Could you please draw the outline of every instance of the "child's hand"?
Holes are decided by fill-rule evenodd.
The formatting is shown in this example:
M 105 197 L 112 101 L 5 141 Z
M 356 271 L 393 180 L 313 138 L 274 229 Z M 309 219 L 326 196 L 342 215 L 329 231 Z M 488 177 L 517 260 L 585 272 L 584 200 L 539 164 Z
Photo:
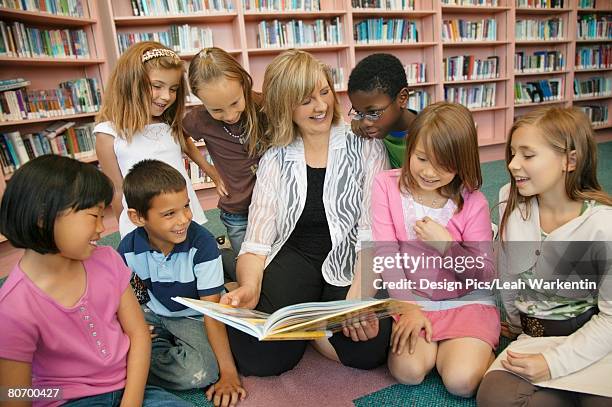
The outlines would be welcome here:
M 219 196 L 222 197 L 229 197 L 229 194 L 226 187 L 224 183 L 220 177 L 214 178 L 211 177 L 216 187 L 216 191 Z
M 424 242 L 426 242 L 432 247 L 437 250 L 442 254 L 444 254 L 448 248 L 449 243 L 453 241 L 452 237 L 446 228 L 426 215 L 422 220 L 420 220 L 415 223 L 414 230 L 418 239 Z
M 432 334 L 433 332 L 431 322 L 419 309 L 415 308 L 401 314 L 399 320 L 393 324 L 391 336 L 391 350 L 398 355 L 402 353 L 408 342 L 408 348 L 409 354 L 413 354 L 415 350 L 416 344 L 422 329 L 425 329 L 425 339 L 428 343 L 431 342 Z
M 236 406 L 238 402 L 244 400 L 247 394 L 245 389 L 242 386 L 239 378 L 237 374 L 225 375 L 221 374 L 219 381 L 212 385 L 210 387 L 206 392 L 206 396 L 209 401 L 212 401 L 215 407 L 219 407 Z
M 519 353 L 508 350 L 507 353 L 507 360 L 500 360 L 504 368 L 524 378 L 532 383 L 536 383 L 547 380 L 551 378 L 549 367 L 545 359 L 541 353 L 533 354 L 527 354 Z
M 219 302 L 222 304 L 241 308 L 254 309 L 259 301 L 260 291 L 248 285 L 242 285 L 234 290 L 227 293 L 222 296 Z
M 349 318 L 344 322 L 342 330 L 343 334 L 347 337 L 350 337 L 354 342 L 367 341 L 377 336 L 379 331 L 379 323 L 377 318 L 371 316 L 363 315 L 360 317 Z
M 368 137 L 365 131 L 360 127 L 361 121 L 353 120 L 351 122 L 351 129 L 353 133 L 359 137 L 365 138 L 369 138 Z
M 519 334 L 512 332 L 509 322 L 503 321 L 501 323 L 501 335 L 511 340 L 515 340 L 518 336 Z

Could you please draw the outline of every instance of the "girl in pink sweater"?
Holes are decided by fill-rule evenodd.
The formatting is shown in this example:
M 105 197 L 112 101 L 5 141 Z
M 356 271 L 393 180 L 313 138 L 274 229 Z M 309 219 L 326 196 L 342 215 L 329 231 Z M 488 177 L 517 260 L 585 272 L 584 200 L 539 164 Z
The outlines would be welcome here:
M 500 330 L 499 316 L 491 290 L 485 285 L 492 280 L 494 272 L 491 249 L 492 230 L 487 201 L 479 189 L 482 183 L 475 125 L 468 109 L 458 104 L 436 103 L 423 110 L 413 124 L 407 141 L 405 161 L 401 169 L 382 172 L 375 178 L 372 201 L 372 228 L 377 260 L 394 258 L 393 265 L 387 264 L 375 287 L 386 288 L 392 297 L 416 301 L 423 309 L 400 314 L 394 323 L 388 362 L 391 373 L 399 381 L 406 384 L 419 384 L 433 367 L 437 368 L 447 389 L 453 394 L 465 397 L 473 395 L 493 357 L 493 349 L 497 346 Z

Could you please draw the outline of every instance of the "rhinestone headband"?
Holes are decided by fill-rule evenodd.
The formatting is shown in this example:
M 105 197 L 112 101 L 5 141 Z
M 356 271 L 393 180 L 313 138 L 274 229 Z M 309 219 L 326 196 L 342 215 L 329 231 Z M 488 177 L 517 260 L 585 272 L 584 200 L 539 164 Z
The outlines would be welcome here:
M 169 57 L 173 58 L 177 60 L 181 60 L 180 59 L 177 54 L 173 51 L 168 49 L 159 48 L 157 49 L 153 49 L 146 52 L 142 55 L 142 61 L 143 63 L 149 60 L 160 57 Z

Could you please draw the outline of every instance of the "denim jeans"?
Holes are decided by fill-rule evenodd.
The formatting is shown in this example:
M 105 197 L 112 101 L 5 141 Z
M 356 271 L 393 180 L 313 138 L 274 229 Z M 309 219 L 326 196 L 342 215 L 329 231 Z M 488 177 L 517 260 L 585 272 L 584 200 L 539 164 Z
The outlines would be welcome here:
M 192 404 L 159 387 L 153 386 L 146 386 L 144 396 L 143 407 L 192 407 Z M 124 392 L 124 388 L 116 391 L 70 400 L 62 406 L 75 407 L 115 407 L 120 405 Z
M 172 318 L 157 315 L 146 306 L 142 306 L 146 322 L 154 327 L 153 334 L 157 335 L 152 341 L 151 362 L 149 371 L 148 384 L 172 390 L 183 390 L 206 387 L 218 380 L 219 372 L 216 358 L 209 344 L 202 319 L 198 320 L 184 317 Z
M 232 248 L 237 256 L 239 254 L 242 243 L 244 240 L 246 233 L 248 218 L 248 213 L 236 214 L 227 212 L 221 209 L 220 212 L 220 218 L 227 230 L 227 232 Z

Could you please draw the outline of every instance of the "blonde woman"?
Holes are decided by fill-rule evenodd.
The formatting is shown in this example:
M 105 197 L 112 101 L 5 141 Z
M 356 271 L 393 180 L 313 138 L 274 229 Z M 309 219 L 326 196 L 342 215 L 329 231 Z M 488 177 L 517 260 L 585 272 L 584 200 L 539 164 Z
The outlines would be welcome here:
M 340 109 L 328 69 L 306 52 L 291 50 L 276 57 L 266 70 L 263 84 L 264 96 L 263 109 L 268 121 L 265 138 L 270 146 L 261 159 L 249 212 L 247 233 L 238 258 L 237 271 L 239 287 L 221 298 L 227 304 L 271 312 L 288 305 L 310 301 L 325 301 L 345 299 L 352 282 L 357 242 L 370 237 L 369 202 L 373 177 L 388 166 L 385 150 L 381 140 L 365 140 L 355 136 L 342 121 Z M 262 342 L 228 327 L 229 339 L 238 369 L 242 374 L 259 376 L 276 375 L 293 368 L 300 360 L 307 345 L 307 341 Z M 389 320 L 338 333 L 316 346 L 325 354 L 349 366 L 366 369 L 385 364 L 390 332 Z
M 122 185 L 123 179 L 133 165 L 147 158 L 154 158 L 169 164 L 180 172 L 186 180 L 194 222 L 201 224 L 207 221 L 186 171 L 183 160 L 183 152 L 204 169 L 206 162 L 193 144 L 192 140 L 183 133 L 182 120 L 184 113 L 186 86 L 183 63 L 175 52 L 156 42 L 142 42 L 133 45 L 123 53 L 111 75 L 105 94 L 104 102 L 94 130 L 96 137 L 96 152 L 102 170 L 113 182 L 115 190 L 112 202 L 112 209 L 119 222 L 119 231 L 122 238 L 136 228 L 127 215 L 127 209 L 123 197 Z

